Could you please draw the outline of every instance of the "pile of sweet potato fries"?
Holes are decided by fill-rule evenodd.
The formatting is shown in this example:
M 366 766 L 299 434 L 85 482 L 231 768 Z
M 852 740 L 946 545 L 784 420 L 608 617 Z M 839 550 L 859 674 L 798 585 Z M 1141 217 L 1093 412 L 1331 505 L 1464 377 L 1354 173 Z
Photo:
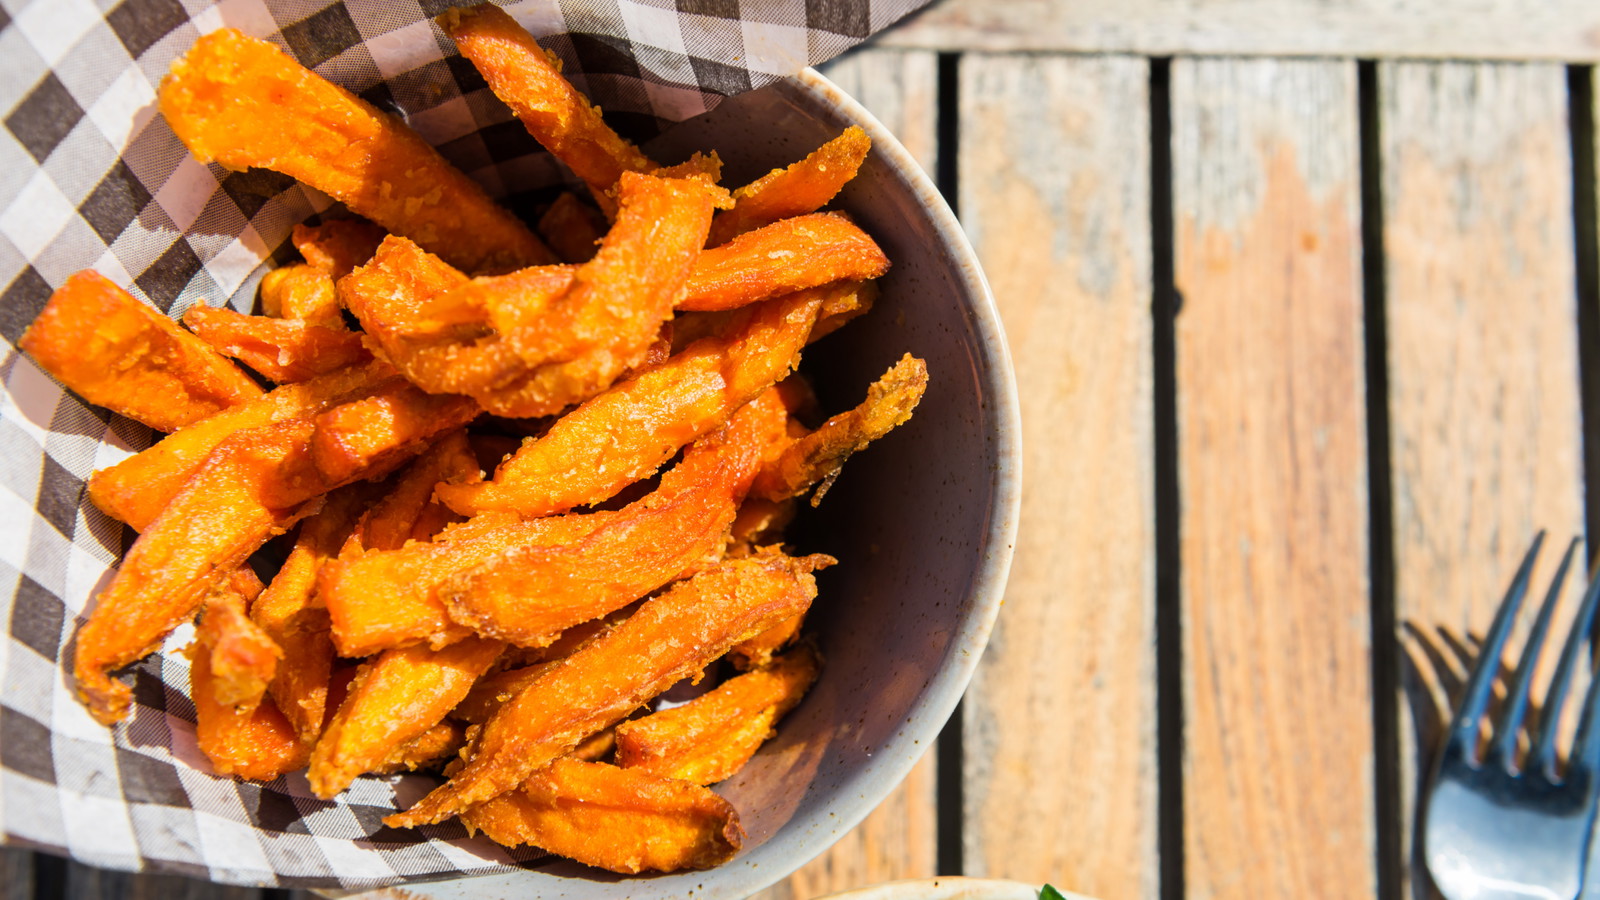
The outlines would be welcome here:
M 70 278 L 20 342 L 39 364 L 89 401 L 169 433 L 152 447 L 92 476 L 93 504 L 140 533 L 77 636 L 73 673 L 88 710 L 108 726 L 128 715 L 132 692 L 113 672 L 159 649 L 173 629 L 200 616 L 190 656 L 199 745 L 218 772 L 265 781 L 306 766 L 313 791 L 330 798 L 364 774 L 440 767 L 449 781 L 387 823 L 409 827 L 457 816 L 500 843 L 532 845 L 620 873 L 711 866 L 731 858 L 743 840 L 736 811 L 707 787 L 736 773 L 817 678 L 822 658 L 801 629 L 827 555 L 790 556 L 780 542 L 799 496 L 819 500 L 847 456 L 909 418 L 928 381 L 922 361 L 904 356 L 854 409 L 816 426 L 815 398 L 795 371 L 803 347 L 869 309 L 889 260 L 845 214 L 821 211 L 866 159 L 868 139 L 854 127 L 801 161 L 729 193 L 715 153 L 663 168 L 610 129 L 532 38 L 501 10 L 487 5 L 444 13 L 437 21 L 537 140 L 587 184 L 596 206 L 565 194 L 529 230 L 402 124 L 297 64 L 272 45 L 227 29 L 203 36 L 173 67 L 160 92 L 161 113 L 199 161 L 277 170 L 329 194 L 358 216 L 293 229 L 302 261 L 266 275 L 257 316 L 197 303 L 179 326 L 91 270 Z M 656 697 L 708 671 L 739 672 L 686 704 L 651 711 Z M 291 553 L 264 585 L 250 561 L 266 541 L 298 526 Z M 235 360 L 277 386 L 266 391 Z

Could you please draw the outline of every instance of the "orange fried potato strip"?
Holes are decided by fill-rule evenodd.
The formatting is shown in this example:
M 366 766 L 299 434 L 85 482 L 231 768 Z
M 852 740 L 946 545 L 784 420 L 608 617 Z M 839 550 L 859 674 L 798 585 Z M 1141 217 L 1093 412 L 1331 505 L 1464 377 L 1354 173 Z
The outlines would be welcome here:
M 170 432 L 230 408 L 261 397 L 262 391 L 242 370 L 153 308 L 141 303 L 96 271 L 84 270 L 72 276 L 58 289 L 18 342 L 37 364 L 83 398 L 160 431 Z
M 453 38 L 462 56 L 470 60 L 483 76 L 493 92 L 512 109 L 532 136 L 588 185 L 598 199 L 615 186 L 624 172 L 647 172 L 657 168 L 641 151 L 615 133 L 602 119 L 599 111 L 561 75 L 559 65 L 509 14 L 488 3 L 465 9 L 452 9 L 436 18 L 441 28 Z
M 96 471 L 89 480 L 88 495 L 99 509 L 142 532 L 166 506 L 218 445 L 237 432 L 312 415 L 353 396 L 363 395 L 386 380 L 396 378 L 392 368 L 377 361 L 358 367 L 343 370 L 300 384 L 281 386 L 255 401 L 225 411 L 180 429 L 146 450 L 111 467 Z
M 462 816 L 468 827 L 505 846 L 528 844 L 600 869 L 626 874 L 712 868 L 734 857 L 744 841 L 735 808 L 709 789 L 600 763 L 561 759 L 533 774 L 518 788 L 471 809 Z
M 708 246 L 717 246 L 739 235 L 782 219 L 817 211 L 834 198 L 847 182 L 854 177 L 870 150 L 871 141 L 859 126 L 851 126 L 839 136 L 789 167 L 777 169 L 734 192 L 735 207 L 716 216 L 708 240 Z
M 370 260 L 386 233 L 382 228 L 372 223 L 357 219 L 334 219 L 315 226 L 296 224 L 292 231 L 291 240 L 306 262 L 336 281 Z
M 614 611 L 660 587 L 714 562 L 724 550 L 726 535 L 762 456 L 781 435 L 786 414 L 772 392 L 737 411 L 722 430 L 695 443 L 676 467 L 663 477 L 659 488 L 577 543 L 529 543 L 444 579 L 437 591 L 451 619 L 482 634 L 533 648 L 549 643 L 570 627 Z
M 311 458 L 317 469 L 328 481 L 342 483 L 374 468 L 385 468 L 392 460 L 413 457 L 441 433 L 463 427 L 482 412 L 478 405 L 468 397 L 430 394 L 410 384 L 399 381 L 382 387 L 369 396 L 340 405 L 317 415 L 310 443 Z
M 365 504 L 366 490 L 353 485 L 331 494 L 320 512 L 302 522 L 295 545 L 275 577 L 250 608 L 251 617 L 284 651 L 284 657 L 268 690 L 303 742 L 312 743 L 324 725 L 334 653 L 326 610 L 313 600 L 317 573 L 327 560 L 334 558 Z
M 472 724 L 481 724 L 488 721 L 496 710 L 552 666 L 612 629 L 616 624 L 609 618 L 592 620 L 570 628 L 551 644 L 528 652 L 535 658 L 530 664 L 489 674 L 480 679 L 450 713 L 451 717 Z
M 213 670 L 213 642 L 218 639 L 214 604 L 209 603 L 199 625 L 196 644 L 191 646 L 191 697 L 197 710 L 196 733 L 198 745 L 218 773 L 256 781 L 268 781 L 305 766 L 310 748 L 300 741 L 292 727 L 270 698 L 266 698 L 252 708 L 234 706 L 219 699 L 217 692 L 220 685 Z
M 416 738 L 398 748 L 383 761 L 371 770 L 373 774 L 383 775 L 435 767 L 453 758 L 466 744 L 466 726 L 458 722 L 447 720 L 438 723 Z
M 849 322 L 870 311 L 880 292 L 876 282 L 868 281 L 863 283 L 846 282 L 830 293 L 818 315 L 818 319 L 808 338 L 808 344 L 830 334 Z
M 299 319 L 250 316 L 229 309 L 198 305 L 188 310 L 182 321 L 200 338 L 219 352 L 238 360 L 270 380 L 280 383 L 299 382 L 372 359 L 371 354 L 363 345 L 360 335 L 345 328 L 342 322 L 336 327 Z
M 922 360 L 907 354 L 869 388 L 867 399 L 856 408 L 832 418 L 814 432 L 790 444 L 778 457 L 763 468 L 752 491 L 753 495 L 773 500 L 780 500 L 796 496 L 818 482 L 823 482 L 811 499 L 813 507 L 819 503 L 849 456 L 908 420 L 926 390 L 928 378 L 926 366 Z
M 531 440 L 500 466 L 491 482 L 440 486 L 439 498 L 458 513 L 470 515 L 487 510 L 515 511 L 528 518 L 605 500 L 627 485 L 654 473 L 688 442 L 722 425 L 733 412 L 792 371 L 823 299 L 819 290 L 777 299 L 754 310 L 743 327 L 730 330 L 728 335 L 701 339 L 665 362 L 601 393 L 562 418 L 541 438 Z
M 397 234 L 406 235 L 469 271 L 506 270 L 555 260 L 546 247 L 511 214 L 493 203 L 476 183 L 448 163 L 415 132 L 345 90 L 308 71 L 271 44 L 227 28 L 202 36 L 184 56 L 174 62 L 159 91 L 160 110 L 174 131 L 200 163 L 217 162 L 235 171 L 260 166 L 287 174 L 345 203 L 349 208 Z
M 277 671 L 284 652 L 273 638 L 251 619 L 247 610 L 247 598 L 230 586 L 214 589 L 204 602 L 207 640 L 214 699 L 221 704 L 251 710 L 260 702 Z
M 804 289 L 843 280 L 875 279 L 889 270 L 889 260 L 873 239 L 841 213 L 814 213 L 786 219 L 741 235 L 720 246 L 705 251 L 698 260 L 676 305 L 679 310 L 715 310 L 728 309 Z
M 722 781 L 736 774 L 774 732 L 775 723 L 796 706 L 817 678 L 821 661 L 814 649 L 804 646 L 775 659 L 771 666 L 728 679 L 714 690 L 682 705 L 620 723 L 616 726 L 617 762 L 621 767 L 641 770 L 657 776 L 707 785 Z
M 811 572 L 834 561 L 822 555 L 795 558 L 772 555 L 730 562 L 698 574 L 643 603 L 634 615 L 548 671 L 498 710 L 470 745 L 468 764 L 410 810 L 384 819 L 393 828 L 436 823 L 515 788 L 529 776 L 577 746 L 586 737 L 611 726 L 677 682 L 698 673 L 736 642 L 808 607 L 817 590 Z
M 605 231 L 604 217 L 570 192 L 563 192 L 538 220 L 537 230 L 542 238 L 565 263 L 585 263 L 595 255 L 599 241 L 603 238 Z
M 382 499 L 373 505 L 362 517 L 352 537 L 359 545 L 354 550 L 398 550 L 410 540 L 427 541 L 457 518 L 434 499 L 435 486 L 442 483 L 449 484 L 480 478 L 481 474 L 474 453 L 464 430 L 457 430 L 439 439 L 401 474 Z
M 288 265 L 269 271 L 263 276 L 260 286 L 261 307 L 265 315 L 282 319 L 304 321 L 339 330 L 344 328 L 334 281 L 326 272 L 306 263 Z
M 111 582 L 99 596 L 87 622 L 78 630 L 74 669 L 79 695 L 99 722 L 111 724 L 125 717 L 132 696 L 128 686 L 112 679 L 109 671 L 129 664 L 157 649 L 168 633 L 194 616 L 206 592 L 220 574 L 237 568 L 270 537 L 284 531 L 300 517 L 315 511 L 313 503 L 287 509 L 267 507 L 259 500 L 261 484 L 277 476 L 279 467 L 303 446 L 308 432 L 301 423 L 294 422 L 238 433 L 220 446 L 133 544 Z
M 345 789 L 357 776 L 376 769 L 397 752 L 441 722 L 505 648 L 502 641 L 470 637 L 438 650 L 417 646 L 388 650 L 362 666 L 347 696 L 318 741 L 310 759 L 309 781 L 315 795 L 326 799 Z

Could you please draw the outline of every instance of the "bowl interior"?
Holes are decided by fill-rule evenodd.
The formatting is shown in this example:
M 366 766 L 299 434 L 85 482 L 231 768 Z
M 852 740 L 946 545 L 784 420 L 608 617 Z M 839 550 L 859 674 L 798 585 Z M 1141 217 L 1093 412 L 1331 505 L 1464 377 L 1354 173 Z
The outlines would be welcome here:
M 832 553 L 841 563 L 818 576 L 820 592 L 811 620 L 827 661 L 819 682 L 744 771 L 716 789 L 736 806 L 750 838 L 740 856 L 714 871 L 614 880 L 573 864 L 556 863 L 531 872 L 407 888 L 432 897 L 742 897 L 782 877 L 827 848 L 876 806 L 930 747 L 969 679 L 998 606 L 1015 527 L 1017 463 L 1014 388 L 997 317 L 966 241 L 937 191 L 885 129 L 822 76 L 811 73 L 724 101 L 715 111 L 672 128 L 649 146 L 656 158 L 673 163 L 697 150 L 717 149 L 726 163 L 725 184 L 740 184 L 802 156 L 854 123 L 867 129 L 875 147 L 862 171 L 835 202 L 875 237 L 893 262 L 876 309 L 806 351 L 804 365 L 828 413 L 859 404 L 867 386 L 906 352 L 927 360 L 930 388 L 911 421 L 853 458 L 819 508 L 807 511 L 792 538 L 797 551 Z

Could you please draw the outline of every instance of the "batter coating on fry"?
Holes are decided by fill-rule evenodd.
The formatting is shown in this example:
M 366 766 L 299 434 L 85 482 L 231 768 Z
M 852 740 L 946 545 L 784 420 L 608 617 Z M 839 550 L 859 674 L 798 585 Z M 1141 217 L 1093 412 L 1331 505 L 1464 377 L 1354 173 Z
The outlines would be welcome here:
M 734 192 L 735 207 L 716 216 L 708 240 L 708 246 L 717 246 L 743 233 L 789 217 L 815 212 L 834 198 L 847 182 L 853 178 L 870 150 L 871 141 L 859 126 L 851 126 L 840 135 L 806 157 L 786 168 L 777 169 Z
M 259 166 L 286 174 L 326 193 L 395 234 L 405 235 L 468 271 L 500 271 L 555 261 L 553 254 L 519 220 L 495 204 L 476 183 L 448 163 L 416 133 L 359 98 L 302 67 L 275 46 L 230 28 L 203 35 L 183 57 L 174 62 L 159 91 L 160 112 L 200 163 L 215 161 L 237 171 Z

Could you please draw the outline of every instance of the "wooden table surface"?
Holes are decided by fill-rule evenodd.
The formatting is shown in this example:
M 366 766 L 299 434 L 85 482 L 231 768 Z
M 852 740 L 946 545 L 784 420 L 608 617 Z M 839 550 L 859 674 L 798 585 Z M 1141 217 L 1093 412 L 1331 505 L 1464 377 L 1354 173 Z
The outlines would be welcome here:
M 1505 584 L 1537 528 L 1561 543 L 1600 525 L 1600 499 L 1584 492 L 1600 471 L 1600 269 L 1597 265 L 1595 134 L 1600 5 L 1583 0 L 1299 0 L 947 0 L 825 71 L 882 118 L 935 176 L 979 251 L 1009 332 L 1024 416 L 1025 486 L 1019 546 L 1001 617 L 974 684 L 938 744 L 883 806 L 828 853 L 759 897 L 803 899 L 883 881 L 950 873 L 1048 883 L 1102 898 L 1425 897 L 1429 891 L 1409 860 L 1418 776 Z M 104 872 L 14 850 L 0 853 L 0 898 L 122 897 L 281 900 L 292 894 Z

